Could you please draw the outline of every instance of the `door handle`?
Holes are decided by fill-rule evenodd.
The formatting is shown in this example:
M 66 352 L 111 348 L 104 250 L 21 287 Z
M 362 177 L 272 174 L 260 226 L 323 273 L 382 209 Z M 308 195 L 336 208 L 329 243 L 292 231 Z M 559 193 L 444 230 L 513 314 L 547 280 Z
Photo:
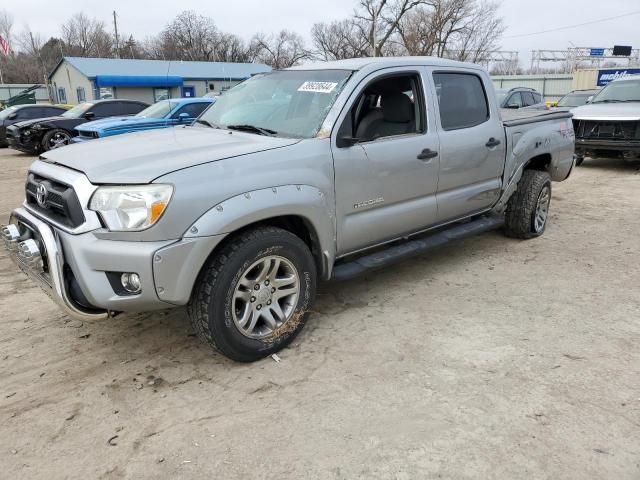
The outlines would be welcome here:
M 501 141 L 496 139 L 493 137 L 492 136 L 486 144 L 485 143 L 486 147 L 491 148 L 495 147 L 501 144 Z
M 438 156 L 438 152 L 437 151 L 433 151 L 427 148 L 423 150 L 419 155 L 418 153 L 417 159 L 422 160 L 428 160 L 434 158 Z

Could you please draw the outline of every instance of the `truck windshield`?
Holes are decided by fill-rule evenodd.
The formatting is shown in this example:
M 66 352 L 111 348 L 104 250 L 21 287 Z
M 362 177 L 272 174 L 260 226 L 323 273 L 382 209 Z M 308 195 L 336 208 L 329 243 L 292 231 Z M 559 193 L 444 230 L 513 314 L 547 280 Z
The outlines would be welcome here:
M 640 102 L 640 78 L 633 80 L 624 80 L 610 83 L 605 87 L 596 95 L 591 103 L 625 102 Z
M 147 118 L 163 118 L 168 115 L 178 102 L 173 102 L 168 100 L 164 100 L 156 103 L 143 110 L 134 116 L 136 117 Z
M 558 103 L 558 107 L 575 107 L 584 105 L 588 102 L 586 101 L 597 92 L 588 91 L 582 92 L 570 93 L 564 96 Z
M 300 138 L 311 138 L 315 136 L 338 95 L 351 75 L 352 71 L 340 70 L 290 70 L 286 71 L 276 71 L 254 77 L 236 86 L 222 95 L 199 119 L 199 124 L 246 131 L 251 133 Z

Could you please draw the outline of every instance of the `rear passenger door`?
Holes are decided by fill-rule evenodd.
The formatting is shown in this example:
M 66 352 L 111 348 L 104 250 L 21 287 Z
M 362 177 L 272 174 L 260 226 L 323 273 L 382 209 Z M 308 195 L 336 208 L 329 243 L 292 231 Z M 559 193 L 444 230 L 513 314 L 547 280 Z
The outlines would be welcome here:
M 445 222 L 465 217 L 488 209 L 496 203 L 500 196 L 505 157 L 504 131 L 495 102 L 490 102 L 484 86 L 490 81 L 487 77 L 483 79 L 482 74 L 476 71 L 434 71 L 433 76 L 438 102 L 439 114 L 437 118 L 440 142 L 440 159 L 439 180 L 437 192 L 438 214 L 438 222 Z

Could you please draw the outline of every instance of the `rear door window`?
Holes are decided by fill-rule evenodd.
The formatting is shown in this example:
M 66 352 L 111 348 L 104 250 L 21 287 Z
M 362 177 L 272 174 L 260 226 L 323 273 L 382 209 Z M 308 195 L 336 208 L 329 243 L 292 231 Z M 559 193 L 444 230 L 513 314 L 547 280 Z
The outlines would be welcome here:
M 524 106 L 531 106 L 536 104 L 537 103 L 534 98 L 532 92 L 522 92 L 523 102 Z
M 435 84 L 438 97 L 441 125 L 444 130 L 452 130 L 470 128 L 483 123 L 489 119 L 489 108 L 485 90 L 481 78 L 474 74 L 442 72 L 433 74 Z

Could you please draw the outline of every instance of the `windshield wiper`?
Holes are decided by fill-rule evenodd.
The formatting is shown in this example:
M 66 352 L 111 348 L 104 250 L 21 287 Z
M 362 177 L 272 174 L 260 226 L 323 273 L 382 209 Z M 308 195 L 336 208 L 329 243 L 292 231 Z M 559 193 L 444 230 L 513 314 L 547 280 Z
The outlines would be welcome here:
M 219 129 L 223 128 L 206 120 L 202 119 L 198 119 L 194 122 L 197 123 L 199 123 L 207 126 L 211 128 Z
M 277 132 L 273 130 L 248 124 L 239 124 L 235 125 L 227 125 L 227 129 L 234 130 L 245 131 L 255 133 L 262 135 L 272 136 L 277 134 Z
M 619 103 L 624 102 L 624 100 L 612 99 L 604 99 L 606 100 L 595 101 L 591 102 L 592 104 L 599 103 Z

